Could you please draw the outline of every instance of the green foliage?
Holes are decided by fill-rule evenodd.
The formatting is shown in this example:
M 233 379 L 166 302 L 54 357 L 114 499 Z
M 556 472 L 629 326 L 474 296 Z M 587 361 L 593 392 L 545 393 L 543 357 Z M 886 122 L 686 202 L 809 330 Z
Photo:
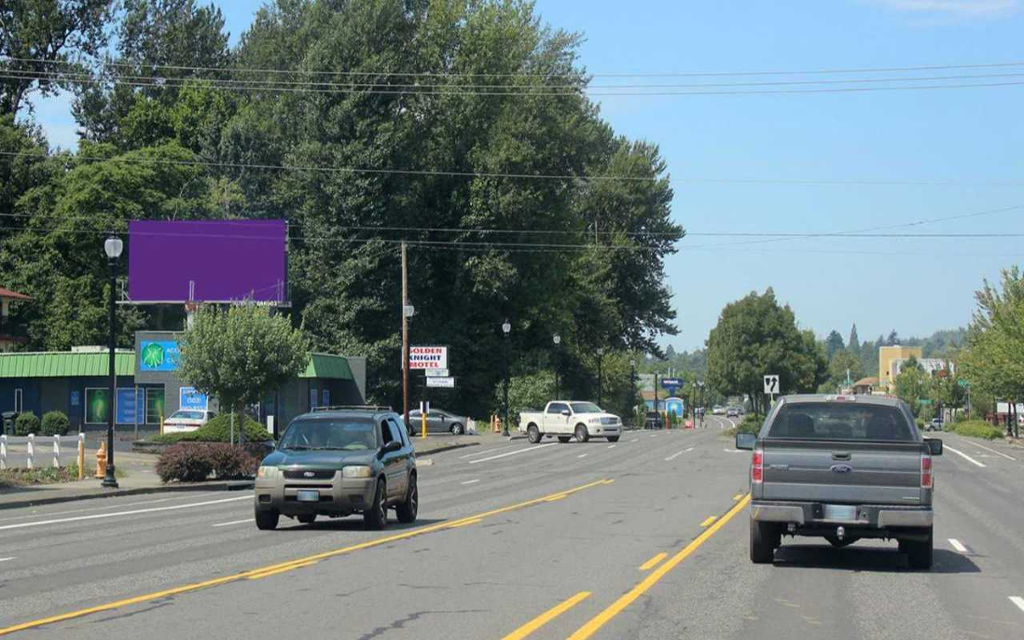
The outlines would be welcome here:
M 759 434 L 764 422 L 763 419 L 751 414 L 747 414 L 741 422 L 736 428 L 736 432 Z
M 18 415 L 14 423 L 14 433 L 18 436 L 26 436 L 30 434 L 40 434 L 40 419 L 32 412 L 25 412 Z
M 179 442 L 212 442 L 229 443 L 231 439 L 231 414 L 224 413 L 217 416 L 195 431 L 185 432 L 168 433 L 152 437 L 149 441 L 161 444 L 171 444 Z M 245 415 L 245 440 L 251 442 L 264 442 L 272 439 L 266 428 L 258 422 Z M 238 440 L 241 423 L 236 414 L 234 422 L 235 440 Z
M 305 336 L 301 330 L 292 328 L 287 318 L 271 314 L 267 308 L 253 305 L 232 306 L 226 312 L 205 304 L 196 314 L 193 326 L 182 334 L 180 340 L 181 378 L 202 393 L 217 397 L 225 407 L 236 407 L 255 403 L 306 369 L 310 358 Z
M 924 372 L 912 355 L 902 366 L 900 374 L 895 379 L 895 394 L 908 405 L 915 416 L 920 416 L 923 408 L 921 401 L 932 397 L 932 381 L 930 376 Z
M 829 362 L 827 370 L 827 379 L 818 390 L 823 393 L 836 393 L 850 383 L 856 382 L 863 374 L 860 357 L 847 350 L 843 349 L 836 352 Z
M 49 436 L 58 435 L 63 436 L 67 435 L 70 427 L 70 423 L 68 418 L 63 412 L 57 411 L 51 411 L 44 414 L 41 421 L 40 431 L 42 435 Z
M 827 359 L 832 360 L 836 353 L 845 349 L 845 345 L 842 337 L 836 330 L 832 330 L 827 337 L 825 341 Z
M 554 376 L 551 372 L 542 371 L 537 373 L 511 378 L 509 389 L 509 428 L 519 425 L 519 414 L 524 411 L 542 411 L 547 402 L 553 399 L 555 391 Z M 495 398 L 496 414 L 500 417 L 503 404 L 504 383 L 500 383 L 495 392 Z
M 956 422 L 951 425 L 946 425 L 946 429 L 958 435 L 993 440 L 1001 439 L 1004 434 L 1001 429 L 987 422 L 979 420 L 971 420 L 962 422 Z
M 718 323 L 707 340 L 708 384 L 724 394 L 747 394 L 755 400 L 755 410 L 763 405 L 763 376 L 771 373 L 780 375 L 781 394 L 814 392 L 825 378 L 827 363 L 823 353 L 811 332 L 798 329 L 793 311 L 787 306 L 779 306 L 771 287 L 763 294 L 752 293 L 740 300 L 729 304 L 722 310 Z
M 213 464 L 207 449 L 207 444 L 181 443 L 171 447 L 160 456 L 155 469 L 162 481 L 166 483 L 174 481 L 185 482 L 200 482 L 208 479 L 213 471 Z

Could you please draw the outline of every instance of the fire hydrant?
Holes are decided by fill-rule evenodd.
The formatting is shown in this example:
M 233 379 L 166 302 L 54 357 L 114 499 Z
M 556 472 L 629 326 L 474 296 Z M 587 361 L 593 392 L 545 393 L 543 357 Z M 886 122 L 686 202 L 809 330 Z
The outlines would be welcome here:
M 100 447 L 96 455 L 96 465 L 95 478 L 102 479 L 106 477 L 107 459 L 106 443 L 102 441 Z

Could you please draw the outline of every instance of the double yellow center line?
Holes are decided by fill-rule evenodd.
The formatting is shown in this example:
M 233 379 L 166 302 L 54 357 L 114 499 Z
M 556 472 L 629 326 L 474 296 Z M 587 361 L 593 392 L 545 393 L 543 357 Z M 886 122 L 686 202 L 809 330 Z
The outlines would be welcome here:
M 547 502 L 553 498 L 560 499 L 591 488 L 611 484 L 614 479 L 603 479 L 570 489 L 448 522 L 439 523 L 397 534 L 377 538 L 361 543 L 239 573 L 133 597 L 1 628 L 0 636 L 94 614 L 235 582 L 245 579 L 257 579 L 312 565 L 322 560 L 446 529 L 475 524 L 485 518 Z

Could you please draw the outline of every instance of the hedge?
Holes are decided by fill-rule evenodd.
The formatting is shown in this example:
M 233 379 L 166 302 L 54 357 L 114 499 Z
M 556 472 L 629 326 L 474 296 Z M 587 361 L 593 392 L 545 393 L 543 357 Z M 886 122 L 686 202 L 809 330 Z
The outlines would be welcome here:
M 200 482 L 211 478 L 222 479 L 234 479 L 254 476 L 261 460 L 245 449 L 224 443 L 190 442 L 183 442 L 170 447 L 161 456 L 156 465 L 156 470 L 162 481 L 166 483 L 174 481 L 185 482 Z
M 172 444 L 180 442 L 231 442 L 231 433 L 230 414 L 220 414 L 195 431 L 164 434 L 152 437 L 149 441 L 164 444 Z M 245 415 L 245 433 L 246 441 L 253 442 L 261 442 L 270 441 L 272 437 L 263 425 L 249 417 Z M 240 420 L 235 419 L 235 441 L 238 442 Z
M 956 423 L 947 426 L 948 430 L 959 435 L 964 436 L 993 440 L 999 439 L 1004 436 L 1004 432 L 1001 428 L 994 426 L 987 422 L 980 420 L 972 420 L 964 422 Z
M 40 434 L 40 420 L 33 412 L 26 412 L 18 415 L 14 424 L 14 432 L 16 436 L 26 436 L 30 434 Z
M 59 435 L 63 436 L 67 435 L 70 427 L 70 423 L 68 418 L 63 412 L 57 411 L 50 411 L 43 415 L 40 428 L 42 435 L 47 436 Z

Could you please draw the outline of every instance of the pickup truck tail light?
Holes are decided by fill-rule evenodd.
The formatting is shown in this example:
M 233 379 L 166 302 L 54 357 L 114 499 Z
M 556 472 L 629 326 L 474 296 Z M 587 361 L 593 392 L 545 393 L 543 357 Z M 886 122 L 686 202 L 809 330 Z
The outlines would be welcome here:
M 752 456 L 751 479 L 753 484 L 761 484 L 763 481 L 763 450 L 758 449 L 754 451 Z
M 921 488 L 927 488 L 929 489 L 933 487 L 932 462 L 932 459 L 930 455 L 925 454 L 921 456 Z

